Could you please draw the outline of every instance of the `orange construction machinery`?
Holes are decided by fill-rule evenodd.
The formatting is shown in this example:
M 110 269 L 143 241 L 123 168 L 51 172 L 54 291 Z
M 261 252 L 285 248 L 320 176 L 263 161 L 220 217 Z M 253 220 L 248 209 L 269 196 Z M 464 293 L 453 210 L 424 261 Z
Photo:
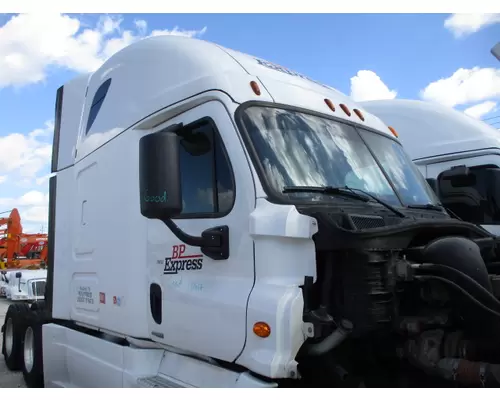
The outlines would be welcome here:
M 41 264 L 46 264 L 48 245 L 47 235 L 43 234 L 23 234 L 20 215 L 16 207 L 10 211 L 8 218 L 0 218 L 0 248 L 0 269 L 23 268 L 40 268 Z M 6 228 L 2 227 L 6 224 Z

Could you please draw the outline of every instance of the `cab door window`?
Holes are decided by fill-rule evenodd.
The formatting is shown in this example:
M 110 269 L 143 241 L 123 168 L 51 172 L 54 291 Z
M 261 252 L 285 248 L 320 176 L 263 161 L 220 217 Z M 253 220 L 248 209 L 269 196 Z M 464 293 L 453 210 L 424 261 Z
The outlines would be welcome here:
M 223 216 L 231 211 L 234 201 L 234 179 L 231 167 L 224 146 L 212 120 L 206 118 L 185 127 L 181 133 L 180 159 L 183 209 L 180 218 L 210 217 L 214 218 Z

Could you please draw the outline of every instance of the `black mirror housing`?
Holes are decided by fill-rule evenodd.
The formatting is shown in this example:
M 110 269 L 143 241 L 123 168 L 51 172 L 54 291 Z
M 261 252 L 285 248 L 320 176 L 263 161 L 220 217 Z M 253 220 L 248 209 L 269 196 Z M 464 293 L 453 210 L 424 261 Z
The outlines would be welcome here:
M 158 132 L 146 135 L 139 140 L 139 167 L 140 205 L 141 213 L 145 218 L 161 220 L 179 240 L 188 245 L 200 247 L 203 254 L 214 260 L 224 260 L 229 258 L 229 228 L 225 226 L 219 226 L 204 230 L 201 236 L 192 236 L 182 231 L 172 220 L 182 212 L 182 195 L 180 157 L 181 140 L 183 140 L 183 147 L 195 154 L 204 154 L 209 148 L 210 143 L 193 143 L 189 141 L 189 137 L 183 130 L 183 124 L 178 124 Z M 173 132 L 180 132 L 180 136 Z
M 22 273 L 20 272 L 16 272 L 15 277 L 17 278 L 21 278 L 22 277 Z
M 139 165 L 140 187 L 140 202 L 141 214 L 147 218 L 165 220 L 179 215 L 182 210 L 182 197 L 180 167 L 180 139 L 178 135 L 172 132 L 167 129 L 156 133 L 149 134 L 141 138 L 139 142 Z
M 449 181 L 451 185 L 455 188 L 464 187 L 470 187 L 476 185 L 476 179 L 475 175 L 471 173 L 469 168 L 464 165 L 452 167 L 448 170 L 442 172 L 438 177 L 438 181 Z

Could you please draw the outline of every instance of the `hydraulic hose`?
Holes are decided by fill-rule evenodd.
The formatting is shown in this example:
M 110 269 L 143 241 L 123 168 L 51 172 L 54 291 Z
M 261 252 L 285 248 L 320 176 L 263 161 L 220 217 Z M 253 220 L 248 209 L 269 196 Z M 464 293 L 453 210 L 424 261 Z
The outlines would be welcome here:
M 337 347 L 340 343 L 346 339 L 348 335 L 352 332 L 353 328 L 353 324 L 347 320 L 342 320 L 336 329 L 328 336 L 320 342 L 315 344 L 310 345 L 308 349 L 308 354 L 314 356 L 319 356 L 325 354 L 330 351 Z
M 431 271 L 440 270 L 444 272 L 448 272 L 462 279 L 468 283 L 480 296 L 491 303 L 490 305 L 496 307 L 500 313 L 500 301 L 490 292 L 475 280 L 466 274 L 454 268 L 450 267 L 446 265 L 436 264 L 422 264 L 414 271 L 416 275 L 421 276 L 436 276 L 434 275 L 417 275 L 421 271 Z M 469 294 L 471 293 L 467 291 Z
M 453 281 L 438 276 L 430 275 L 424 275 L 422 276 L 415 276 L 415 280 L 425 281 L 434 280 L 443 282 L 452 287 L 460 292 L 470 300 L 476 305 L 483 309 L 491 314 L 500 318 L 500 313 L 490 308 L 482 303 L 473 296 L 467 291 Z

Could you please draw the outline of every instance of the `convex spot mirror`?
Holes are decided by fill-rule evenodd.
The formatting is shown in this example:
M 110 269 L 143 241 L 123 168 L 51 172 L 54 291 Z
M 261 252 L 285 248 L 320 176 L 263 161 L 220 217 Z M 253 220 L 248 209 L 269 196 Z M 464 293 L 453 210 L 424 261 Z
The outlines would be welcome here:
M 179 154 L 180 146 L 180 139 L 178 135 L 170 131 L 166 130 L 155 133 L 149 134 L 141 138 L 139 142 L 139 165 L 140 187 L 140 202 L 141 214 L 147 218 L 165 220 L 179 215 L 182 210 L 182 198 L 180 168 L 180 158 Z

